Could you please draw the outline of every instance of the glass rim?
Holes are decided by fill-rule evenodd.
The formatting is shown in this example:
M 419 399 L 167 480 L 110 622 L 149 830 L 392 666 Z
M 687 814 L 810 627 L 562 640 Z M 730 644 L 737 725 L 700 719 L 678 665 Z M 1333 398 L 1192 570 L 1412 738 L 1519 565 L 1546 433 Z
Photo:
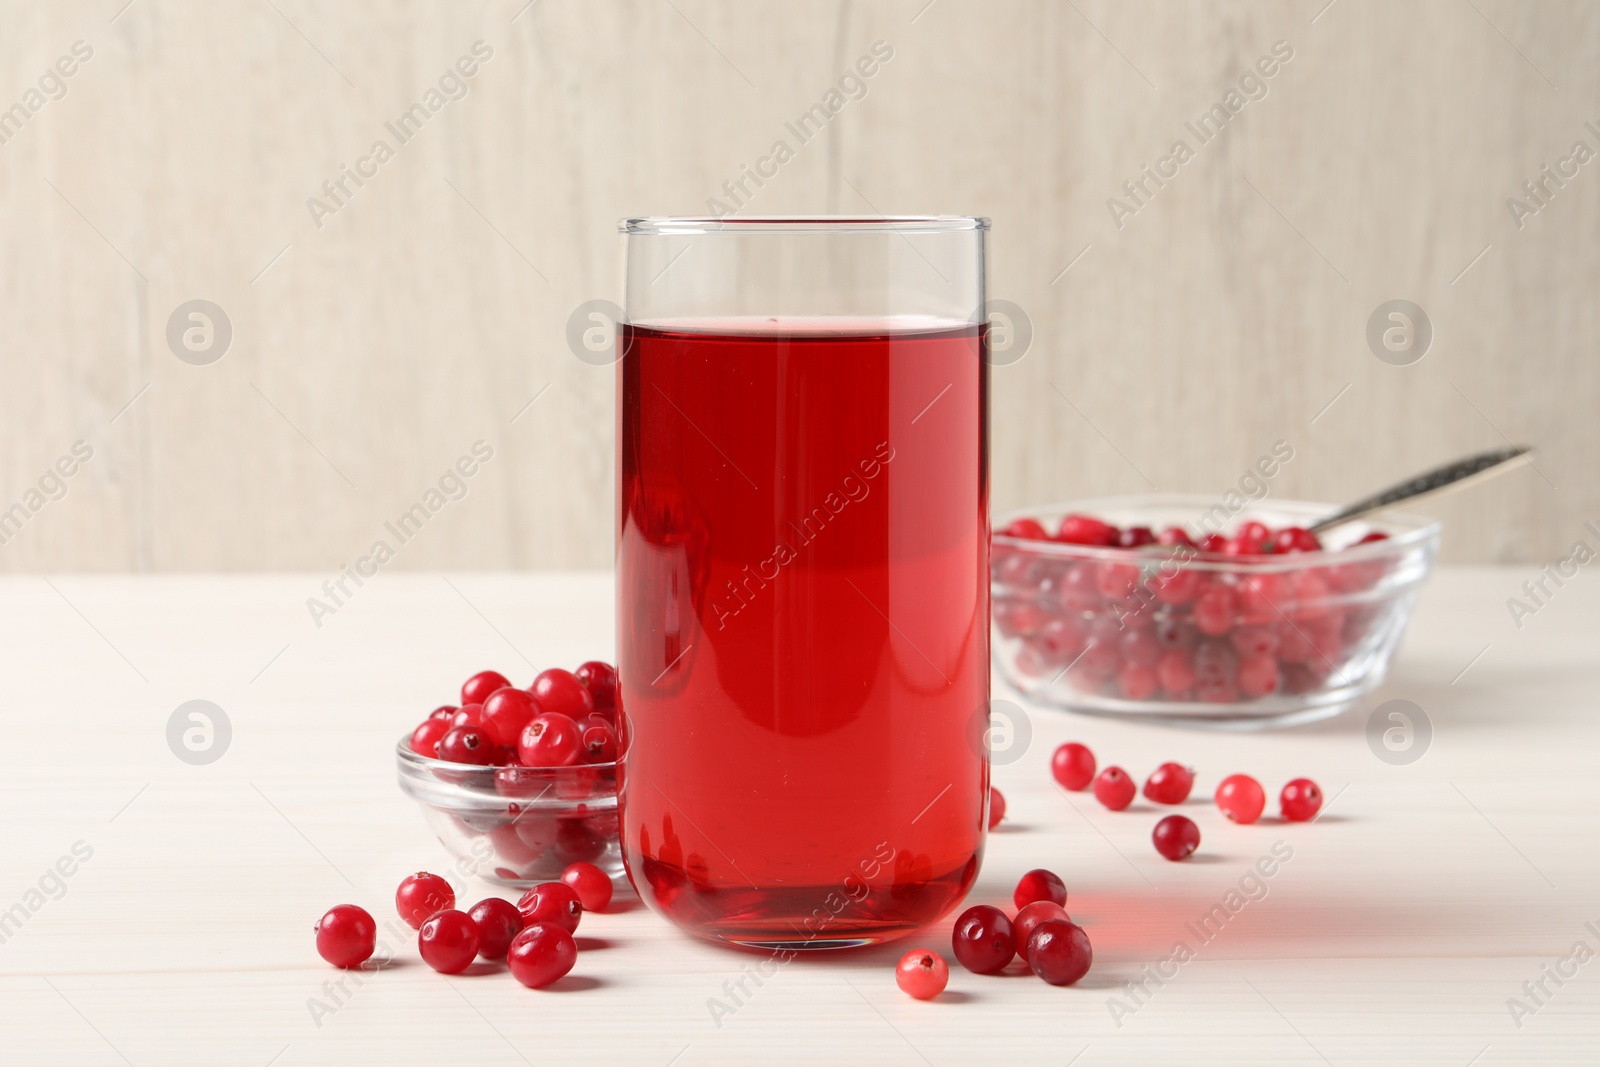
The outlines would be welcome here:
M 911 233 L 986 231 L 991 227 L 989 218 L 981 216 L 949 215 L 768 215 L 764 216 L 652 216 L 630 217 L 619 220 L 618 229 L 622 234 L 651 236 L 723 233 Z

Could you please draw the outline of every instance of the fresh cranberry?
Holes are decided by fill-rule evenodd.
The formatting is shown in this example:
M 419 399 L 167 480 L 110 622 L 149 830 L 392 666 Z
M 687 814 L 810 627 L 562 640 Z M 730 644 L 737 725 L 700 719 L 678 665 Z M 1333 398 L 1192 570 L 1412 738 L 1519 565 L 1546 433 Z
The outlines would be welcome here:
M 1196 547 L 1203 553 L 1217 555 L 1221 555 L 1229 539 L 1219 533 L 1208 533 L 1201 540 Z
M 1291 588 L 1287 575 L 1271 573 L 1248 574 L 1235 586 L 1235 597 L 1240 620 L 1244 625 L 1259 625 L 1273 623 L 1283 618 L 1282 605 L 1288 601 Z
M 514 938 L 508 950 L 507 961 L 512 975 L 523 985 L 530 988 L 540 988 L 549 985 L 569 973 L 576 961 L 577 949 L 571 933 L 560 925 L 547 922 L 535 922 L 528 925 Z
M 1035 520 L 1030 518 L 1023 518 L 1012 521 L 1000 531 L 1000 535 L 1013 538 L 1032 540 L 1049 540 L 1049 536 L 1043 526 Z
M 1013 927 L 1018 956 L 1025 962 L 1029 962 L 1027 950 L 1029 939 L 1036 928 L 1046 921 L 1069 920 L 1068 914 L 1061 905 L 1052 901 L 1044 900 L 1029 904 L 1021 908 L 1013 921 Z
M 607 712 L 614 710 L 616 701 L 617 677 L 614 667 L 603 661 L 586 661 L 575 670 L 574 674 L 582 685 L 589 691 L 594 708 L 598 711 Z
M 1326 602 L 1330 594 L 1330 589 L 1324 573 L 1309 569 L 1290 576 L 1288 596 L 1292 603 L 1290 613 L 1294 618 L 1319 618 L 1328 615 L 1329 606 Z
M 459 726 L 451 729 L 438 743 L 437 758 L 448 762 L 478 766 L 488 766 L 492 762 L 494 747 L 484 730 L 471 726 Z
M 1133 781 L 1120 767 L 1110 766 L 1101 772 L 1094 782 L 1094 795 L 1104 806 L 1113 811 L 1125 810 L 1133 800 L 1137 791 Z
M 1239 526 L 1235 533 L 1236 538 L 1259 546 L 1269 538 L 1271 531 L 1265 524 L 1255 520 L 1248 520 Z
M 419 951 L 424 961 L 436 971 L 446 974 L 459 974 L 469 966 L 478 954 L 479 932 L 476 923 L 466 913 L 452 909 L 438 912 L 428 918 L 419 929 L 418 942 Z
M 520 760 L 517 747 L 513 745 L 495 745 L 491 755 L 491 766 L 501 767 L 516 766 Z
M 1031 600 L 1018 597 L 997 597 L 993 602 L 993 619 L 996 627 L 1004 637 L 1025 637 L 1038 631 L 1048 620 L 1047 613 Z
M 1188 693 L 1195 683 L 1196 677 L 1190 652 L 1184 649 L 1173 649 L 1163 654 L 1157 664 L 1156 670 L 1158 679 L 1165 694 L 1170 697 L 1180 697 Z
M 1194 694 L 1199 701 L 1214 704 L 1228 704 L 1236 702 L 1239 698 L 1239 690 L 1234 681 L 1228 679 L 1210 678 L 1202 678 L 1196 682 Z
M 1171 861 L 1184 860 L 1197 849 L 1200 842 L 1200 833 L 1196 824 L 1187 817 L 1174 814 L 1161 819 L 1154 828 L 1152 837 L 1155 848 L 1163 857 Z
M 1133 596 L 1141 575 L 1141 570 L 1137 565 L 1122 563 L 1103 563 L 1098 566 L 1097 577 L 1097 587 L 1102 596 L 1109 600 L 1119 600 Z
M 531 694 L 525 690 L 510 685 L 493 692 L 483 703 L 480 717 L 485 730 L 496 745 L 516 745 L 523 728 L 541 709 Z
M 1257 698 L 1278 691 L 1282 682 L 1277 660 L 1267 655 L 1249 655 L 1240 658 L 1237 670 L 1237 683 L 1240 693 L 1246 698 Z
M 450 722 L 453 727 L 469 726 L 479 728 L 483 727 L 482 705 L 477 703 L 470 703 L 462 706 L 452 715 Z
M 431 720 L 438 720 L 448 722 L 459 709 L 457 705 L 441 705 L 432 711 L 428 717 Z
M 1057 666 L 1071 663 L 1084 648 L 1087 641 L 1087 634 L 1081 618 L 1053 618 L 1041 628 L 1030 644 L 1046 662 Z
M 1155 695 L 1159 688 L 1159 679 L 1155 668 L 1151 666 L 1125 662 L 1118 672 L 1118 684 L 1123 696 L 1129 700 L 1138 701 L 1147 700 Z
M 461 692 L 461 704 L 480 704 L 496 690 L 511 685 L 504 675 L 490 669 L 474 675 L 463 684 Z
M 401 918 L 414 929 L 419 928 L 427 918 L 436 912 L 453 908 L 455 903 L 454 891 L 446 880 L 440 876 L 426 872 L 418 872 L 403 879 L 396 892 L 395 903 Z
M 1082 744 L 1073 742 L 1060 745 L 1053 754 L 1051 767 L 1053 777 L 1064 788 L 1075 791 L 1082 791 L 1090 785 L 1094 778 L 1096 767 L 1096 760 L 1091 750 Z
M 1272 545 L 1275 552 L 1282 553 L 1320 551 L 1322 546 L 1316 535 L 1307 529 L 1290 525 L 1279 530 L 1272 536 Z
M 1163 603 L 1173 605 L 1187 604 L 1200 595 L 1204 587 L 1203 575 L 1198 571 L 1181 565 L 1165 566 L 1150 580 L 1149 584 L 1157 599 Z
M 478 928 L 477 954 L 487 960 L 503 960 L 514 937 L 520 932 L 524 925 L 523 917 L 514 904 L 499 897 L 489 897 L 475 904 L 467 913 Z
M 582 730 L 581 739 L 584 760 L 591 764 L 610 763 L 615 761 L 617 753 L 614 733 L 610 726 L 603 723 L 589 726 Z
M 1097 565 L 1091 561 L 1085 561 L 1075 565 L 1062 574 L 1055 584 L 1058 599 L 1063 608 L 1070 612 L 1082 612 L 1095 610 L 1100 606 L 1099 579 Z
M 409 744 L 413 752 L 426 757 L 435 758 L 440 739 L 452 729 L 449 722 L 429 717 L 412 732 Z
M 1119 653 L 1125 663 L 1148 667 L 1153 666 L 1161 656 L 1162 648 L 1152 629 L 1131 629 L 1124 632 L 1118 640 Z
M 1183 527 L 1175 526 L 1170 526 L 1163 529 L 1157 537 L 1157 543 L 1166 546 L 1184 546 L 1192 548 L 1197 547 L 1189 534 Z
M 1265 806 L 1265 795 L 1260 783 L 1248 775 L 1236 774 L 1223 779 L 1215 792 L 1215 804 L 1231 821 L 1241 824 L 1252 824 L 1259 818 Z
M 540 673 L 528 688 L 536 699 L 541 712 L 565 715 L 573 719 L 578 719 L 594 710 L 595 705 L 589 691 L 573 672 L 558 668 L 550 668 Z
M 577 891 L 566 882 L 544 882 L 526 891 L 516 904 L 527 925 L 543 922 L 556 924 L 570 932 L 578 927 L 584 909 Z
M 1034 869 L 1025 873 L 1019 881 L 1014 891 L 1013 898 L 1014 905 L 1020 910 L 1033 903 L 1040 901 L 1047 901 L 1064 906 L 1067 899 L 1067 890 L 1061 878 L 1047 869 Z
M 988 820 L 988 829 L 992 831 L 1000 824 L 1004 817 L 1006 810 L 1006 802 L 1002 793 L 996 788 L 991 786 L 989 796 L 990 802 Z
M 915 949 L 903 955 L 896 966 L 896 982 L 900 989 L 915 999 L 926 1000 L 933 998 L 945 989 L 948 981 L 948 966 L 939 954 L 925 949 Z
M 1321 790 L 1314 781 L 1304 778 L 1298 778 L 1287 783 L 1281 792 L 1280 801 L 1281 812 L 1286 820 L 1294 822 L 1304 822 L 1313 819 L 1322 807 L 1323 799 Z
M 372 916 L 364 909 L 356 905 L 342 904 L 329 909 L 314 927 L 317 952 L 323 959 L 334 966 L 347 969 L 356 967 L 371 957 L 375 949 L 376 925 Z
M 997 908 L 985 904 L 966 909 L 958 918 L 952 932 L 952 947 L 954 956 L 967 970 L 980 974 L 995 974 L 1002 970 L 1015 955 L 1015 938 L 1013 926 L 1009 918 Z
M 1234 681 L 1238 660 L 1238 656 L 1229 643 L 1220 641 L 1211 640 L 1201 642 L 1196 648 L 1193 662 L 1198 679 L 1202 681 L 1226 681 L 1230 683 Z
M 576 893 L 585 912 L 603 910 L 612 899 L 614 888 L 610 877 L 598 867 L 585 861 L 569 865 L 562 873 L 561 880 Z
M 1226 633 L 1233 627 L 1235 606 L 1233 591 L 1227 585 L 1213 584 L 1197 597 L 1193 605 L 1192 614 L 1196 628 L 1208 636 L 1218 636 Z
M 1194 775 L 1192 770 L 1176 762 L 1167 762 L 1160 765 L 1145 782 L 1142 792 L 1146 798 L 1158 803 L 1170 805 L 1181 804 L 1189 797 L 1193 784 Z
M 1087 933 L 1078 925 L 1064 919 L 1055 919 L 1040 924 L 1034 929 L 1028 943 L 1028 962 L 1035 974 L 1051 985 L 1071 985 L 1087 974 L 1092 964 L 1092 949 Z
M 1098 546 L 1110 546 L 1114 544 L 1118 535 L 1117 528 L 1093 517 L 1077 514 L 1070 514 L 1061 521 L 1056 537 L 1057 541 L 1067 543 Z
M 1136 548 L 1156 542 L 1156 536 L 1148 526 L 1134 526 L 1119 531 L 1116 542 L 1118 547 L 1129 548 Z
M 580 761 L 583 748 L 581 736 L 576 723 L 566 715 L 551 713 L 541 713 L 528 722 L 521 735 L 518 748 L 520 762 L 527 767 L 550 767 L 569 766 Z
M 1241 536 L 1236 536 L 1226 540 L 1222 546 L 1221 551 L 1222 555 L 1241 558 L 1247 560 L 1261 554 L 1264 547 L 1263 543 L 1259 541 L 1253 541 Z

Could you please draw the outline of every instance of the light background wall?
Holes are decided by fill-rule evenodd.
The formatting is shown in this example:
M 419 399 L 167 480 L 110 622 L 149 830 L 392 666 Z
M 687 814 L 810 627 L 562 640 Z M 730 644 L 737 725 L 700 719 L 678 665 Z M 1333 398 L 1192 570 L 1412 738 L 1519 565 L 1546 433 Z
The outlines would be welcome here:
M 80 438 L 95 455 L 0 551 L 3 571 L 331 570 L 352 560 L 479 438 L 496 450 L 468 491 L 399 552 L 396 567 L 599 567 L 611 558 L 614 373 L 575 359 L 563 336 L 574 307 L 618 295 L 620 215 L 697 212 L 881 39 L 894 57 L 748 206 L 753 213 L 969 212 L 993 217 L 990 294 L 1023 307 L 1035 332 L 1027 357 L 993 372 L 993 499 L 996 509 L 1155 487 L 1220 493 L 1280 437 L 1297 449 L 1274 493 L 1338 501 L 1470 450 L 1527 440 L 1542 447 L 1537 466 L 1442 503 L 1448 560 L 1553 559 L 1599 514 L 1600 159 L 1586 165 L 1518 228 L 1506 200 L 1600 127 L 1600 6 L 1487 0 L 1144 3 L 945 0 L 321 3 L 310 0 L 102 0 L 0 5 L 0 108 L 12 105 L 79 39 L 94 56 L 0 148 L 0 509 L 15 503 Z M 315 223 L 305 202 L 355 160 L 478 39 L 494 50 L 461 99 L 448 104 L 338 212 Z M 1425 359 L 1401 368 L 1378 361 L 1364 339 L 1369 314 L 1394 297 L 1422 305 L 1435 333 Z M 165 338 L 172 310 L 200 297 L 225 309 L 234 337 L 221 361 L 196 367 L 176 359 Z M 1183 126 L 1214 104 L 1280 40 L 1294 55 L 1215 140 L 1203 145 Z M 1106 201 L 1182 138 L 1196 157 L 1119 228 Z

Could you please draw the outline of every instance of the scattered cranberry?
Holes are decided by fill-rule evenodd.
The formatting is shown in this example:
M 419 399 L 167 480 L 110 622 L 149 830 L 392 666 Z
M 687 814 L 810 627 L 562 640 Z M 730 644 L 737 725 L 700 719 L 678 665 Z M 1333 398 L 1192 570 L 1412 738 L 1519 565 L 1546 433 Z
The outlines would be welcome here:
M 1016 951 L 1014 930 L 1010 919 L 999 909 L 985 904 L 966 909 L 957 919 L 952 932 L 952 947 L 954 956 L 967 970 L 981 974 L 996 974 L 1010 962 Z
M 1022 518 L 1010 523 L 1000 531 L 1000 535 L 1012 538 L 1034 540 L 1048 540 L 1049 536 L 1043 526 L 1035 520 L 1030 518 Z
M 1068 914 L 1062 906 L 1052 901 L 1045 900 L 1032 903 L 1020 909 L 1013 923 L 1013 928 L 1017 954 L 1025 963 L 1029 962 L 1028 949 L 1029 939 L 1037 927 L 1047 921 L 1069 920 Z
M 1096 761 L 1092 751 L 1082 744 L 1073 742 L 1064 744 L 1057 748 L 1052 758 L 1051 770 L 1055 780 L 1066 789 L 1080 791 L 1086 789 L 1093 781 L 1096 768 Z
M 1065 517 L 1058 528 L 1056 540 L 1061 542 L 1086 545 L 1109 546 L 1114 544 L 1118 533 L 1117 528 L 1090 516 L 1073 514 Z
M 1000 824 L 1004 817 L 1006 810 L 1006 803 L 1003 795 L 998 789 L 991 786 L 990 791 L 990 804 L 988 820 L 988 829 L 992 831 Z
M 503 960 L 514 937 L 520 932 L 524 925 L 523 917 L 515 905 L 499 897 L 489 897 L 475 904 L 467 913 L 478 928 L 477 955 L 489 960 Z
M 428 917 L 439 911 L 453 908 L 455 903 L 454 891 L 446 880 L 440 876 L 425 872 L 418 872 L 403 879 L 396 892 L 396 906 L 401 918 L 414 929 L 419 928 Z
M 616 761 L 617 751 L 614 732 L 607 723 L 592 723 L 581 730 L 581 746 L 584 760 L 590 764 L 610 763 Z M 596 717 L 591 715 L 588 719 L 592 720 Z
M 418 726 L 412 733 L 409 744 L 413 752 L 426 757 L 435 758 L 440 740 L 451 730 L 450 722 L 430 717 Z
M 1286 820 L 1294 822 L 1304 822 L 1313 819 L 1322 807 L 1323 799 L 1321 790 L 1314 781 L 1304 778 L 1298 778 L 1287 783 L 1281 792 L 1280 801 L 1281 812 Z
M 569 932 L 577 929 L 584 909 L 577 891 L 570 885 L 564 882 L 546 882 L 535 886 L 524 893 L 515 905 L 528 925 L 539 923 L 554 923 Z
M 479 932 L 476 923 L 465 913 L 453 909 L 438 912 L 427 919 L 419 929 L 418 946 L 423 960 L 436 971 L 446 974 L 459 974 L 471 964 L 478 954 Z
M 529 687 L 542 712 L 564 715 L 575 720 L 593 711 L 595 706 L 589 691 L 574 673 L 560 668 L 550 668 L 540 673 Z
M 1054 985 L 1071 985 L 1088 973 L 1092 963 L 1092 948 L 1087 934 L 1082 927 L 1062 918 L 1043 922 L 1033 930 L 1028 949 L 1028 961 L 1035 974 L 1048 983 Z
M 916 999 L 923 1000 L 932 999 L 945 989 L 948 981 L 948 966 L 939 954 L 925 949 L 915 949 L 905 954 L 898 963 L 896 969 L 896 982 L 901 990 Z
M 484 731 L 474 726 L 458 726 L 451 729 L 438 743 L 437 758 L 454 763 L 479 766 L 489 766 L 492 760 L 494 746 Z
M 533 718 L 524 728 L 519 741 L 519 758 L 522 764 L 529 767 L 553 767 L 568 766 L 579 762 L 583 749 L 581 736 L 575 722 L 565 714 L 541 713 Z
M 1063 906 L 1067 899 L 1067 891 L 1063 881 L 1053 872 L 1043 869 L 1034 869 L 1025 873 L 1019 881 L 1014 891 L 1013 898 L 1014 905 L 1020 910 L 1037 901 L 1048 901 Z
M 1223 779 L 1215 792 L 1215 804 L 1233 822 L 1244 824 L 1254 823 L 1260 816 L 1265 806 L 1265 795 L 1260 783 L 1248 775 L 1236 774 Z
M 570 887 L 578 897 L 584 911 L 602 911 L 612 899 L 614 888 L 611 879 L 604 871 L 590 863 L 580 862 L 569 865 L 561 874 L 561 881 Z
M 1137 790 L 1131 778 L 1120 767 L 1112 766 L 1102 771 L 1094 783 L 1094 795 L 1104 806 L 1113 811 L 1122 811 L 1128 807 L 1135 797 Z
M 1197 849 L 1200 841 L 1200 831 L 1193 821 L 1183 815 L 1170 815 L 1158 821 L 1151 836 L 1156 849 L 1167 860 L 1178 861 L 1186 858 Z
M 616 703 L 617 675 L 615 669 L 609 664 L 602 661 L 586 661 L 573 672 L 581 684 L 589 691 L 593 706 L 597 711 L 608 712 L 614 710 Z
M 532 695 L 528 691 L 511 686 L 506 686 L 494 692 L 483 702 L 481 716 L 482 725 L 496 745 L 516 746 L 524 727 L 541 709 Z
M 371 957 L 375 949 L 376 925 L 372 916 L 360 906 L 343 904 L 330 909 L 318 922 L 314 928 L 317 951 L 324 960 L 337 967 L 349 969 L 356 967 Z
M 554 982 L 567 974 L 575 963 L 577 952 L 575 943 L 569 931 L 561 926 L 550 922 L 533 922 L 524 928 L 513 940 L 508 951 L 507 962 L 512 975 L 522 984 L 530 988 L 541 988 Z
M 1192 789 L 1194 776 L 1192 770 L 1175 762 L 1167 762 L 1160 765 L 1149 777 L 1143 787 L 1143 793 L 1146 798 L 1158 803 L 1170 805 L 1181 804 L 1188 798 Z
M 498 672 L 490 670 L 475 674 L 462 685 L 461 700 L 462 705 L 473 704 L 480 704 L 496 690 L 510 685 L 510 681 Z

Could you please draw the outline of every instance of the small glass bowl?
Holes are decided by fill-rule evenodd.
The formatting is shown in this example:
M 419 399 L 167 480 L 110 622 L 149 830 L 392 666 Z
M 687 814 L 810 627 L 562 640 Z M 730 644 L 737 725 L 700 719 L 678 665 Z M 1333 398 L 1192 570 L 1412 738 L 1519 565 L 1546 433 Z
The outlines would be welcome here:
M 1337 715 L 1382 681 L 1437 551 L 1439 523 L 1407 515 L 1385 514 L 1370 522 L 1355 521 L 1330 531 L 1323 551 L 1249 557 L 1175 556 L 1173 547 L 1150 545 L 1135 549 L 1079 545 L 995 535 L 992 540 L 991 576 L 994 659 L 1003 678 L 1030 699 L 1086 713 L 1238 728 L 1291 725 Z M 1185 526 L 1192 536 L 1226 522 L 1218 532 L 1230 535 L 1243 521 L 1257 520 L 1271 527 L 1308 526 L 1337 508 L 1319 503 L 1262 500 L 1230 513 L 1213 498 L 1195 495 L 1155 494 L 1086 500 L 1051 508 L 1020 511 L 996 518 L 995 529 L 1031 517 L 1053 533 L 1064 514 L 1083 513 L 1124 528 Z M 1175 692 L 1151 685 L 1149 672 L 1123 670 L 1131 660 L 1149 665 L 1153 649 L 1157 656 L 1181 649 L 1214 681 Z M 1226 611 L 1208 613 L 1209 635 L 1196 625 L 1193 599 L 1177 602 L 1186 587 L 1202 591 L 1211 584 L 1229 587 Z M 1248 676 L 1261 691 L 1273 675 L 1263 656 L 1278 668 L 1275 688 L 1252 697 L 1238 687 L 1240 664 L 1253 657 Z M 1389 539 L 1356 546 L 1370 532 L 1383 532 Z M 1182 680 L 1181 668 L 1166 675 Z
M 617 812 L 616 763 L 578 765 L 555 768 L 531 768 L 519 766 L 473 767 L 421 756 L 410 749 L 409 733 L 400 739 L 396 752 L 400 789 L 419 803 L 426 820 L 448 852 L 470 873 L 503 885 L 522 888 L 557 879 L 569 864 L 582 861 L 594 864 L 614 878 L 622 874 Z

